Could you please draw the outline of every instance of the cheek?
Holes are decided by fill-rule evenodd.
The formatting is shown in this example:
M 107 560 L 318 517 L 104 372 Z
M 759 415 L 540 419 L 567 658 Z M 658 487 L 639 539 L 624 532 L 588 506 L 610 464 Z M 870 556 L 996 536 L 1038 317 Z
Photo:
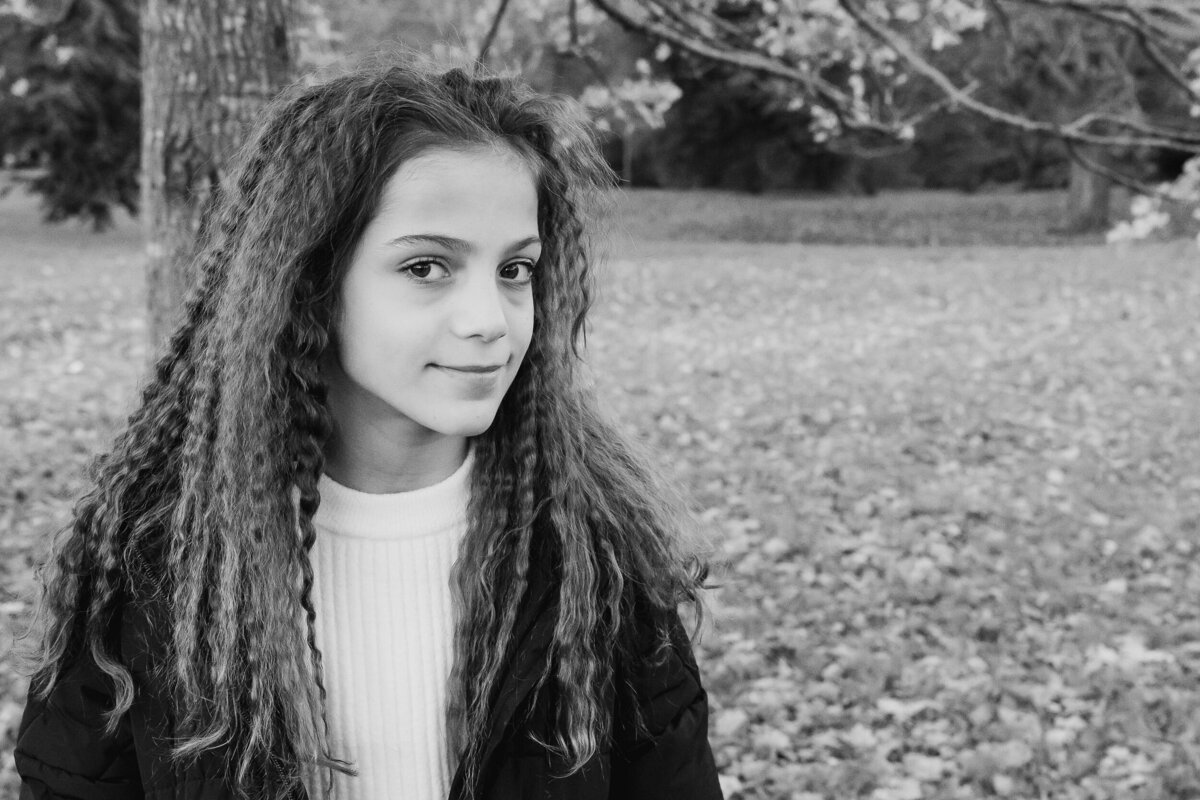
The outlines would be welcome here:
M 367 287 L 356 287 L 357 291 L 344 297 L 340 307 L 337 327 L 346 341 L 353 340 L 357 347 L 374 346 L 390 342 L 403 341 L 410 328 L 414 327 L 417 315 L 402 307 L 384 290 Z
M 532 301 L 528 305 L 520 310 L 512 328 L 516 334 L 515 338 L 519 341 L 523 353 L 527 350 L 532 340 L 534 325 L 534 307 Z
M 332 341 L 333 347 L 347 373 L 359 380 L 377 377 L 382 367 L 389 364 L 395 369 L 402 360 L 403 344 L 411 342 L 411 337 L 398 330 L 397 320 L 404 318 L 396 315 L 380 314 L 370 301 L 358 302 L 351 300 L 341 310 Z

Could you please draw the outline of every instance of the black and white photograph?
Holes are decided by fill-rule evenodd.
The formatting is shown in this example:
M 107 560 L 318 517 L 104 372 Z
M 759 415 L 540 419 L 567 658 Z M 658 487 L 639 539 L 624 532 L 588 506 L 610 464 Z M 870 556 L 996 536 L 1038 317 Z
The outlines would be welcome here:
M 1200 800 L 1200 0 L 0 0 L 0 800 Z

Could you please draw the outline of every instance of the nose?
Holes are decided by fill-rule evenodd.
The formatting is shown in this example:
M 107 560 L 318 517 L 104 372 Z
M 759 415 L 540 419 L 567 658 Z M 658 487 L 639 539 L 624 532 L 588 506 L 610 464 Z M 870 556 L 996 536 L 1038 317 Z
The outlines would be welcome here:
M 479 338 L 488 343 L 498 340 L 508 333 L 508 323 L 501 289 L 492 275 L 492 270 L 467 270 L 472 276 L 463 283 L 456 299 L 451 320 L 451 331 L 461 339 Z

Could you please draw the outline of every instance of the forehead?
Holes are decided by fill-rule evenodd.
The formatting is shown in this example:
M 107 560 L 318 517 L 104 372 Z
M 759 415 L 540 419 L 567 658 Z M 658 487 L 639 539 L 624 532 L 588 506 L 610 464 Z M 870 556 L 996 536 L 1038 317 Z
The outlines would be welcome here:
M 462 229 L 498 223 L 530 228 L 535 235 L 538 205 L 535 173 L 527 161 L 511 148 L 501 145 L 459 149 L 439 148 L 428 150 L 404 162 L 384 185 L 377 213 L 378 217 L 405 228 L 420 229 L 450 225 Z M 430 229 L 419 232 L 440 232 Z

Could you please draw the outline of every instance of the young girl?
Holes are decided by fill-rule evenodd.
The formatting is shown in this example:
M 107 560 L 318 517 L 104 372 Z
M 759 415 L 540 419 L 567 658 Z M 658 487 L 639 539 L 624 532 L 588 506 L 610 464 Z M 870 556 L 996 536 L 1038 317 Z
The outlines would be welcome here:
M 47 630 L 15 751 L 23 798 L 531 798 L 720 798 L 708 737 L 706 697 L 677 607 L 697 603 L 704 574 L 701 555 L 683 534 L 684 513 L 597 412 L 579 374 L 578 346 L 593 289 L 585 232 L 589 206 L 611 182 L 588 129 L 569 106 L 502 79 L 397 67 L 360 72 L 289 93 L 271 107 L 243 150 L 201 232 L 193 266 L 199 284 L 124 433 L 96 465 L 94 488 L 78 503 L 73 526 L 57 550 L 42 606 Z

